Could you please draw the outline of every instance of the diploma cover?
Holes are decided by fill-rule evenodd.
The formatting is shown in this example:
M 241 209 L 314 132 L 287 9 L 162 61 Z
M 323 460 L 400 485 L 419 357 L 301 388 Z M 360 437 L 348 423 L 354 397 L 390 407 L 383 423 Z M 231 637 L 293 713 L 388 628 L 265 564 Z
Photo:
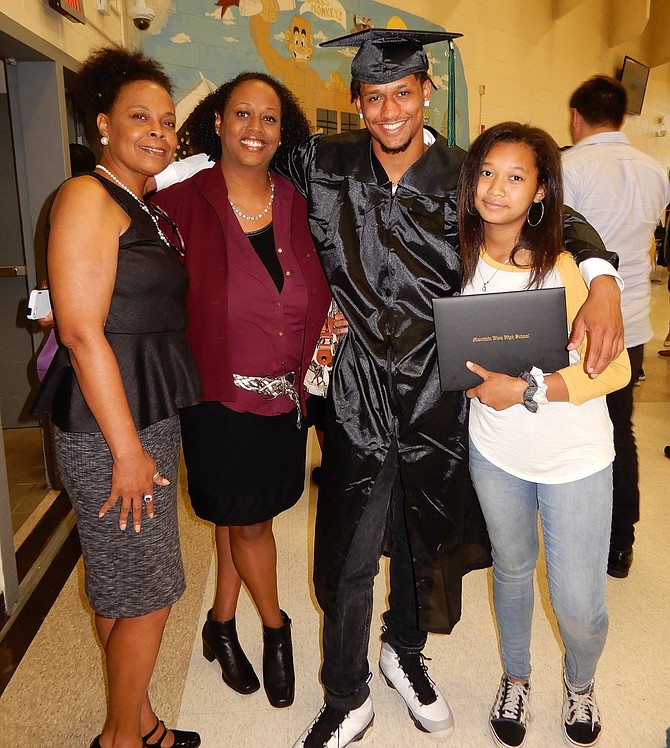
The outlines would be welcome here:
M 442 391 L 465 390 L 482 383 L 482 379 L 465 367 L 465 361 L 472 361 L 491 371 L 517 376 L 522 371 L 536 366 L 548 374 L 568 365 L 568 329 L 564 287 L 555 288 L 434 298 L 433 306 L 441 387 Z

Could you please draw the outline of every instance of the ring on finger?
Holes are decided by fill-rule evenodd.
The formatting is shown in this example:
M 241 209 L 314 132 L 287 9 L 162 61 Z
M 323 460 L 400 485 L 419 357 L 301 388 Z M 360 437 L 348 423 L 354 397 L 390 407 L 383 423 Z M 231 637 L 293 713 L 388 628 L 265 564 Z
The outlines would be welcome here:
M 145 503 L 149 503 L 149 502 L 153 501 L 153 495 L 151 494 L 146 493 L 142 495 L 142 498 Z

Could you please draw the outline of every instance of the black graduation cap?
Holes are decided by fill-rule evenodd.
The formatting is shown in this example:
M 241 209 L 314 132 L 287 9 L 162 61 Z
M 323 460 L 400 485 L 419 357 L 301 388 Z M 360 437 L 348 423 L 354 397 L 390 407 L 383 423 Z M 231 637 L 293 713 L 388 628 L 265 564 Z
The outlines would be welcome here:
M 423 45 L 462 37 L 460 33 L 398 29 L 386 29 L 371 28 L 321 43 L 319 47 L 342 47 L 347 46 L 360 47 L 352 62 L 351 69 L 352 78 L 368 84 L 382 84 L 389 83 L 415 73 L 428 70 L 428 61 Z

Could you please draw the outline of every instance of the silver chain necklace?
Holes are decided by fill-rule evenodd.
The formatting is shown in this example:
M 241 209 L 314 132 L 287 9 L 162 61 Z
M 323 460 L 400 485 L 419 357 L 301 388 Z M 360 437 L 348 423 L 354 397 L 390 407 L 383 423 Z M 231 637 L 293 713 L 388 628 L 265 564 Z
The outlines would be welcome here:
M 508 264 L 512 256 L 510 256 L 497 268 L 488 280 L 485 280 L 483 274 L 481 270 L 481 264 L 483 264 L 483 261 L 478 264 L 478 270 L 483 283 L 481 290 L 482 292 L 486 293 L 488 284 L 490 283 L 503 266 Z
M 157 219 L 143 200 L 142 200 L 128 187 L 123 183 L 107 168 L 99 164 L 97 164 L 95 168 L 102 171 L 110 177 L 113 181 L 115 183 L 135 199 L 139 204 L 142 210 L 150 217 L 154 224 L 160 238 L 168 247 L 172 246 L 168 239 L 159 227 Z
M 230 199 L 227 200 L 235 214 L 241 218 L 248 221 L 258 221 L 266 215 L 272 206 L 275 193 L 275 186 L 271 175 L 268 173 L 271 189 L 271 194 L 267 204 L 261 213 L 254 217 L 246 215 L 236 207 Z

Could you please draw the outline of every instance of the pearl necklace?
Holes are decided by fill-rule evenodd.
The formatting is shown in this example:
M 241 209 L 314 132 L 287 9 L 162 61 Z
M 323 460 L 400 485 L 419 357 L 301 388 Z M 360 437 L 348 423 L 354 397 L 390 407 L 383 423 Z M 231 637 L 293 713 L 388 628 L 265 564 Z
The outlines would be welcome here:
M 508 264 L 511 258 L 512 257 L 508 257 L 495 271 L 488 280 L 485 280 L 481 269 L 482 260 L 478 265 L 478 270 L 483 283 L 481 290 L 482 292 L 486 293 L 488 284 L 490 283 L 499 271 L 503 266 Z
M 268 173 L 271 189 L 271 194 L 267 204 L 261 213 L 254 217 L 246 215 L 236 207 L 230 199 L 227 200 L 235 214 L 241 218 L 248 221 L 257 221 L 264 217 L 272 207 L 275 193 L 275 186 L 271 175 Z
M 99 164 L 97 164 L 95 168 L 102 171 L 110 177 L 113 181 L 115 183 L 135 199 L 139 204 L 142 210 L 150 217 L 154 224 L 160 238 L 168 247 L 172 246 L 170 242 L 160 228 L 157 219 L 143 200 L 142 200 L 128 187 L 123 183 L 107 168 Z

